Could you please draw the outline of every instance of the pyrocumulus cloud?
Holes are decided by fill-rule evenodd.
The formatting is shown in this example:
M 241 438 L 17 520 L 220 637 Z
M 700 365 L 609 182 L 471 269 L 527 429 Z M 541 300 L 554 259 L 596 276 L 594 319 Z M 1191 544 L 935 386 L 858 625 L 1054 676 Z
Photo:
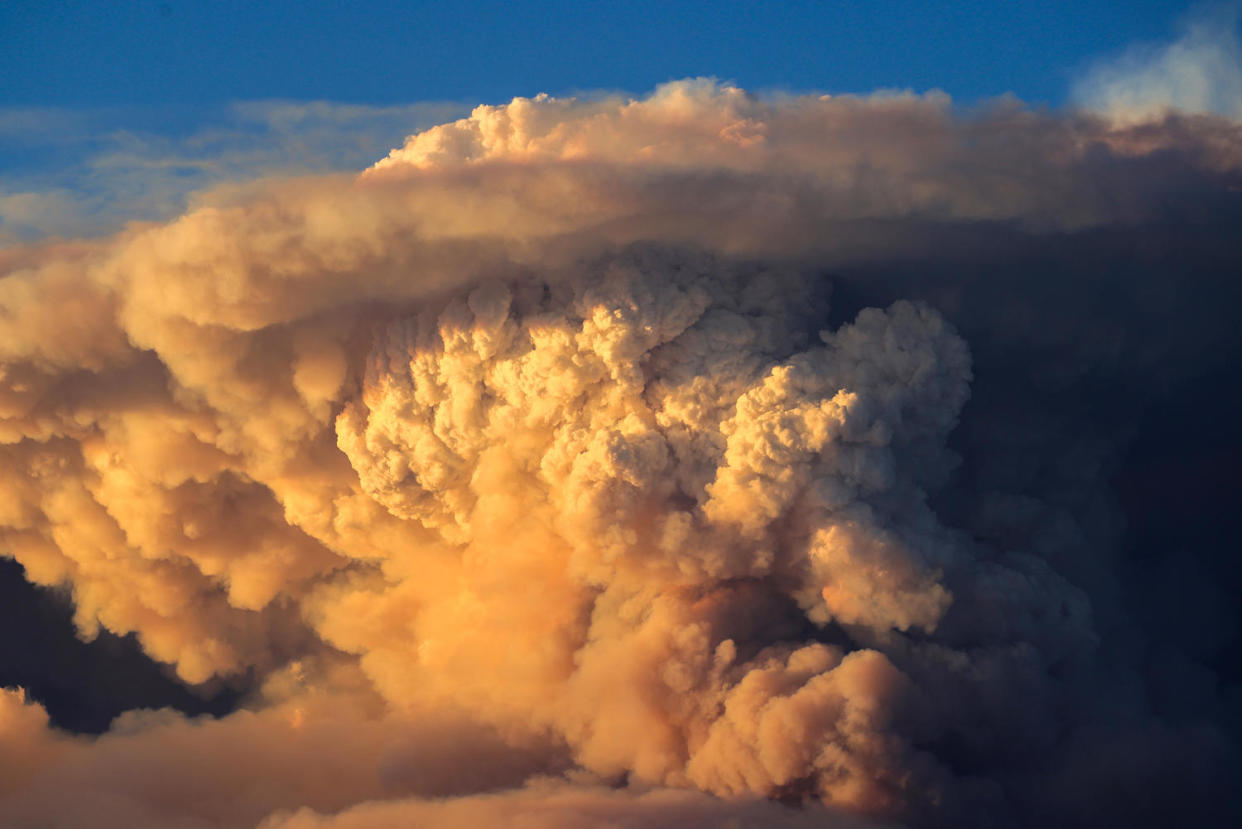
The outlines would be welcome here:
M 1084 466 L 974 487 L 953 480 L 970 446 L 1054 446 L 1068 458 L 1075 434 L 1021 435 L 1022 421 L 1000 418 L 969 429 L 983 443 L 953 443 L 976 377 L 976 357 L 1003 342 L 1076 342 L 1073 360 L 1109 359 L 1108 327 L 1094 327 L 1083 345 L 1056 273 L 1013 273 L 1013 264 L 1048 240 L 1098 240 L 1232 202 L 1242 173 L 1242 134 L 1230 120 L 1182 114 L 1130 126 L 1088 113 L 1045 114 L 1006 100 L 964 116 L 942 95 L 756 97 L 711 81 L 683 81 L 640 99 L 519 99 L 422 132 L 360 175 L 278 180 L 220 192 L 180 218 L 93 241 L 53 241 L 0 252 L 0 546 L 36 584 L 67 588 L 81 635 L 128 632 L 186 683 L 235 682 L 249 689 L 241 709 L 220 719 L 191 720 L 170 711 L 126 713 L 97 739 L 63 733 L 19 690 L 0 696 L 0 821 L 9 826 L 347 827 L 396 826 L 857 826 L 896 822 L 1002 825 L 1032 816 L 1075 823 L 1096 817 L 1067 779 L 1108 779 L 1123 798 L 1149 784 L 1149 771 L 1102 770 L 1117 734 L 1144 733 L 1133 752 L 1161 774 L 1161 756 L 1236 759 L 1225 738 L 1207 726 L 1179 730 L 1138 709 L 1108 721 L 1128 691 L 1096 670 L 1122 639 L 1100 505 L 1108 480 Z M 1007 278 L 1047 291 L 1022 310 L 973 302 Z M 938 286 L 901 296 L 864 275 L 896 264 Z M 981 287 L 935 275 L 957 266 L 998 271 Z M 1162 351 L 1140 370 L 1178 372 Z M 860 274 L 838 302 L 836 271 Z M 1050 361 L 1046 371 L 1071 377 L 1081 366 Z

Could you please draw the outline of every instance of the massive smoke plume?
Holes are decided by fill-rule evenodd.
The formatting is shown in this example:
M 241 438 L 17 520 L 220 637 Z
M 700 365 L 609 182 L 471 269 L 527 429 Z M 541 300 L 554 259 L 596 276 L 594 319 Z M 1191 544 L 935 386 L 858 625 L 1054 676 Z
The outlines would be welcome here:
M 1160 548 L 1186 511 L 1149 509 L 1166 492 L 1217 488 L 1194 451 L 1238 402 L 1213 393 L 1236 371 L 1242 128 L 1217 116 L 1175 114 L 1140 122 L 1031 110 L 1010 100 L 962 114 L 943 95 L 760 98 L 711 82 L 678 82 L 642 99 L 520 99 L 420 133 L 361 175 L 268 181 L 220 192 L 183 217 L 97 240 L 50 241 L 0 252 L 0 547 L 34 584 L 65 591 L 80 635 L 132 634 L 147 654 L 205 693 L 231 687 L 238 709 L 213 720 L 167 710 L 126 712 L 96 738 L 53 728 L 46 707 L 17 689 L 0 696 L 0 822 L 12 826 L 359 827 L 383 826 L 1012 825 L 1231 820 L 1237 765 L 1237 673 L 1226 668 L 1233 629 L 1229 538 L 1184 527 L 1178 549 Z M 1154 442 L 1190 452 L 1166 471 L 1192 480 L 1144 488 Z M 1184 598 L 1160 595 L 1160 573 L 1181 574 Z M 1156 415 L 1180 399 L 1200 413 Z

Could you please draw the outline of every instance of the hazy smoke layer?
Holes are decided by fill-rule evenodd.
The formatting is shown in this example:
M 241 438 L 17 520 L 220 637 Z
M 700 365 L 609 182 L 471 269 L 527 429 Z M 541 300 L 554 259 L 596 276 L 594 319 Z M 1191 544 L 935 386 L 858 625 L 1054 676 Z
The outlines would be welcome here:
M 518 826 L 859 825 L 877 820 L 936 825 L 1079 824 L 1182 815 L 1226 820 L 1237 754 L 1223 696 L 1208 690 L 1151 692 L 1152 677 L 1206 670 L 1218 651 L 1152 638 L 1128 599 L 1122 516 L 1110 478 L 1153 393 L 1226 369 L 1236 339 L 1220 310 L 1236 274 L 1242 130 L 1230 120 L 1186 115 L 1124 128 L 1091 116 L 1035 113 L 1009 101 L 964 117 L 939 96 L 757 99 L 731 87 L 683 81 L 641 100 L 521 99 L 421 133 L 357 179 L 294 179 L 231 192 L 165 226 L 136 226 L 112 239 L 14 248 L 0 254 L 0 544 L 35 583 L 69 588 L 80 631 L 130 633 L 189 684 L 225 680 L 249 689 L 245 708 L 219 720 L 191 721 L 169 711 L 126 714 L 94 740 L 49 729 L 45 710 L 15 691 L 0 698 L 0 822 L 10 825 L 235 827 Z M 1195 797 L 1191 806 L 1150 790 L 1157 779 Z M 1163 314 L 1183 315 L 1187 331 L 1158 334 Z M 1228 621 L 1213 620 L 1200 633 L 1227 642 Z

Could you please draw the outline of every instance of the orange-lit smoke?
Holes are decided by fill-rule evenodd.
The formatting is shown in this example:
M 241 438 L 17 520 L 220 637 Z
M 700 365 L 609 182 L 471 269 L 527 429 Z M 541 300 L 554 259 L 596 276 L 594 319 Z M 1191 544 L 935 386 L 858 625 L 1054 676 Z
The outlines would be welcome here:
M 1133 220 L 1160 206 L 1160 180 L 1113 177 L 1099 159 L 1127 136 L 1089 117 L 1036 114 L 1012 104 L 962 120 L 941 96 L 757 99 L 731 87 L 685 81 L 639 101 L 523 99 L 420 134 L 360 177 L 269 182 L 226 194 L 177 220 L 93 242 L 57 242 L 5 251 L 0 309 L 0 545 L 37 584 L 69 586 L 80 631 L 135 632 L 145 651 L 191 684 L 248 672 L 264 681 L 246 709 L 216 722 L 189 722 L 167 713 L 126 717 L 95 743 L 49 731 L 41 709 L 10 694 L 0 715 L 4 755 L 26 757 L 5 775 L 0 820 L 80 819 L 55 793 L 66 785 L 126 803 L 125 824 L 248 825 L 325 826 L 301 806 L 332 813 L 362 801 L 468 793 L 518 785 L 535 773 L 570 777 L 510 794 L 437 806 L 415 799 L 345 813 L 332 827 L 390 825 L 403 813 L 431 825 L 457 825 L 516 808 L 534 825 L 585 825 L 597 818 L 678 824 L 676 815 L 723 815 L 721 802 L 688 792 L 610 793 L 606 786 L 670 787 L 729 797 L 786 797 L 883 817 L 932 801 L 945 776 L 915 748 L 920 716 L 911 682 L 884 651 L 898 632 L 931 640 L 955 597 L 943 574 L 972 568 L 972 552 L 926 505 L 972 378 L 968 347 L 936 309 L 903 301 L 829 330 L 824 265 L 902 254 L 913 241 L 868 223 L 922 220 L 1004 222 L 1031 228 L 1081 228 Z M 1238 174 L 1237 128 L 1208 120 L 1171 126 L 1160 148 L 1190 169 Z M 749 800 L 739 808 L 757 826 L 806 816 Z M 849 631 L 856 648 L 835 641 L 829 629 Z M 1143 165 L 1139 149 L 1117 155 Z

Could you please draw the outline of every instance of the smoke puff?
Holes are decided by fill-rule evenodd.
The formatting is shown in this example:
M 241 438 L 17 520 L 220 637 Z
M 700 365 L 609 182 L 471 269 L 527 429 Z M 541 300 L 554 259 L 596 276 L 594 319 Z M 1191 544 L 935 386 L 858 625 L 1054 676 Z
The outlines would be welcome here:
M 73 824 L 82 814 L 55 799 L 58 785 L 91 793 L 85 802 L 145 825 L 371 826 L 402 820 L 448 826 L 510 817 L 518 825 L 684 825 L 736 817 L 739 825 L 869 825 L 872 819 L 996 825 L 1034 814 L 1073 823 L 1091 810 L 1070 796 L 1045 795 L 1077 739 L 1101 752 L 1125 734 L 1157 734 L 1132 685 L 1106 517 L 1107 476 L 1082 467 L 954 484 L 956 437 L 979 365 L 966 341 L 978 331 L 986 360 L 1075 327 L 1041 315 L 1071 304 L 1043 300 L 1034 310 L 991 305 L 1004 276 L 962 290 L 963 280 L 838 280 L 865 298 L 910 288 L 879 303 L 832 300 L 827 272 L 956 260 L 969 270 L 1051 240 L 1107 238 L 1174 218 L 1191 224 L 1229 206 L 1242 164 L 1237 124 L 1201 115 L 1126 127 L 1091 115 L 1034 113 L 1012 102 L 963 118 L 940 96 L 762 98 L 698 80 L 667 85 L 645 100 L 524 98 L 421 133 L 359 177 L 275 181 L 178 218 L 92 243 L 51 243 L 6 251 L 0 292 L 0 543 L 34 582 L 71 590 L 80 631 L 130 633 L 188 684 L 247 676 L 255 687 L 245 709 L 210 723 L 164 714 L 126 715 L 94 743 L 49 729 L 43 709 L 9 693 L 0 709 L 3 742 L 31 759 L 13 770 L 0 811 L 9 822 Z M 1068 457 L 1067 443 L 1005 411 L 1005 383 L 986 387 L 967 460 Z M 1077 388 L 1074 360 L 1096 363 L 1109 343 L 1103 338 L 1046 364 L 1048 393 Z M 1209 725 L 1159 740 L 1232 764 L 1230 744 Z M 540 773 L 562 782 L 442 802 L 417 799 L 511 788 Z M 166 755 L 195 759 L 146 784 Z M 1078 716 L 1116 717 L 1091 739 Z M 260 762 L 229 763 L 262 745 Z M 1142 773 L 1115 784 L 1130 793 Z
M 1171 43 L 1132 48 L 1118 57 L 1095 64 L 1075 86 L 1075 96 L 1082 104 L 1122 122 L 1158 121 L 1172 111 L 1211 113 L 1234 119 L 1242 117 L 1242 47 L 1238 42 L 1239 21 L 1237 4 L 1198 7 L 1179 38 Z

